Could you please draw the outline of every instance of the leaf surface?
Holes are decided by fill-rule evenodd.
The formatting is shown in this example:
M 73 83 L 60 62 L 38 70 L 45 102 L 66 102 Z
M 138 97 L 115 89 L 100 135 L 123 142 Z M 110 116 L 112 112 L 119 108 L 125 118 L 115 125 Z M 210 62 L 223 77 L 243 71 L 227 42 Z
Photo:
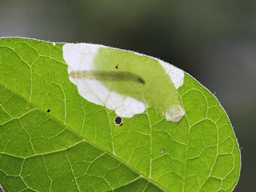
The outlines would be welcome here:
M 68 77 L 67 66 L 63 59 L 61 43 L 54 43 L 22 38 L 0 38 L 0 45 L 0 183 L 5 191 L 155 191 L 232 191 L 238 181 L 240 170 L 240 152 L 234 132 L 228 117 L 216 98 L 190 75 L 185 74 L 184 84 L 179 88 L 178 92 L 186 112 L 185 116 L 177 123 L 167 121 L 152 108 L 148 108 L 145 113 L 136 115 L 131 118 L 123 118 L 123 126 L 116 126 L 114 120 L 116 116 L 114 112 L 103 107 L 89 102 L 80 96 L 75 85 L 70 82 Z

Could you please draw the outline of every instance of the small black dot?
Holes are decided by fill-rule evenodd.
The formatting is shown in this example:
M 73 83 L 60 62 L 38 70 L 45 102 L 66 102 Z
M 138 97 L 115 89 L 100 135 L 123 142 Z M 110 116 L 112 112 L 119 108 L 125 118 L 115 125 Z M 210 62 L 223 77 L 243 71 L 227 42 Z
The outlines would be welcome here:
M 50 109 L 48 109 L 47 111 L 49 114 L 50 110 Z
M 116 116 L 114 120 L 116 126 L 117 125 L 122 126 L 123 125 L 123 121 L 122 117 L 118 116 Z
M 118 69 L 119 65 L 118 63 L 115 67 L 117 69 Z

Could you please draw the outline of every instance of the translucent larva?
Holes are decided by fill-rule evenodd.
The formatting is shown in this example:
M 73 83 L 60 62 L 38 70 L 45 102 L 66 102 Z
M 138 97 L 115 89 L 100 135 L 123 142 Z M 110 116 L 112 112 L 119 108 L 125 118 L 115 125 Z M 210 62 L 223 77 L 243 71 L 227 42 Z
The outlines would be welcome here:
M 82 79 L 83 78 L 100 80 L 101 81 L 133 81 L 138 83 L 145 84 L 145 82 L 142 77 L 133 73 L 127 72 L 123 72 L 117 71 L 119 72 L 100 71 L 95 71 L 73 71 L 69 73 L 69 76 L 73 78 L 78 78 Z

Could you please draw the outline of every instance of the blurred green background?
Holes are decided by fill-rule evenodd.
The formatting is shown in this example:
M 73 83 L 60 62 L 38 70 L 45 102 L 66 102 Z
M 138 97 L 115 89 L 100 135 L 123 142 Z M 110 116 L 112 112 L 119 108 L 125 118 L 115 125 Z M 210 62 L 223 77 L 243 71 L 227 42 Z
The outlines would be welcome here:
M 13 36 L 27 37 L 58 42 L 79 42 L 96 43 L 135 51 L 156 57 L 175 65 L 189 73 L 215 94 L 229 115 L 242 151 L 242 170 L 240 180 L 235 190 L 237 192 L 256 191 L 256 117 L 256 1 L 189 1 L 145 0 L 100 0 L 52 1 L 48 0 L 42 1 L 23 0 L 17 1 L 8 1 L 0 0 L 0 37 Z

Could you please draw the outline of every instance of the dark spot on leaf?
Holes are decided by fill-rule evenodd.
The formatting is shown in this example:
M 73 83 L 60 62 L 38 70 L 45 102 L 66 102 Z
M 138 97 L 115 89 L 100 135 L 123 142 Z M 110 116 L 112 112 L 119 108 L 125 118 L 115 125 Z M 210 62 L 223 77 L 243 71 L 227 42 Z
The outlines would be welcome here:
M 115 67 L 117 70 L 119 68 L 119 64 L 118 63 Z
M 48 109 L 47 111 L 49 114 L 50 110 L 50 109 Z
M 117 125 L 122 126 L 123 125 L 123 121 L 122 117 L 118 116 L 116 116 L 114 120 L 116 126 Z

